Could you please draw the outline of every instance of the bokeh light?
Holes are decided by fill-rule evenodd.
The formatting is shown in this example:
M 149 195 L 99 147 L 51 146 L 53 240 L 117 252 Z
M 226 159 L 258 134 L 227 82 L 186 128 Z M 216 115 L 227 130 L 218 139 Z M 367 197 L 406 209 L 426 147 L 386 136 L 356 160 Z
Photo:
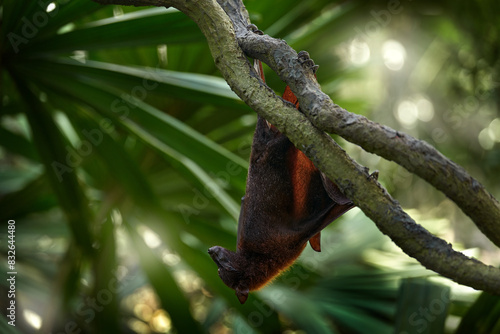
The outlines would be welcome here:
M 403 45 L 399 42 L 395 40 L 389 40 L 384 42 L 382 46 L 382 52 L 384 63 L 388 69 L 395 71 L 401 70 L 405 62 L 406 55 L 406 51 Z
M 359 39 L 353 39 L 349 46 L 349 55 L 351 63 L 355 64 L 356 65 L 362 65 L 368 62 L 370 58 L 370 49 L 367 43 Z

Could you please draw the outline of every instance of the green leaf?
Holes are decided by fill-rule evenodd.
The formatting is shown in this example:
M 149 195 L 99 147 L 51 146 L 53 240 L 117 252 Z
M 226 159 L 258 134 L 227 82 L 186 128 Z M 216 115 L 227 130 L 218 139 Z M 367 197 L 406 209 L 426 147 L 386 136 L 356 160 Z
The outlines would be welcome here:
M 116 17 L 88 23 L 83 26 L 71 31 L 39 39 L 29 44 L 27 48 L 30 52 L 41 53 L 57 53 L 78 50 L 93 50 L 109 48 L 116 48 L 135 47 L 143 45 L 153 45 L 175 43 L 188 43 L 204 41 L 204 37 L 195 23 L 184 14 L 175 9 L 152 8 L 142 10 Z
M 43 72 L 48 72 L 68 75 L 68 70 L 72 77 L 82 81 L 87 80 L 105 82 L 141 100 L 146 99 L 149 94 L 155 94 L 198 102 L 204 104 L 213 104 L 230 108 L 236 111 L 250 111 L 251 109 L 242 102 L 223 79 L 214 76 L 192 73 L 188 73 L 136 66 L 127 66 L 87 60 L 83 63 L 67 58 L 50 58 L 49 62 L 38 62 L 37 67 Z
M 267 306 L 261 306 L 262 314 L 266 316 L 275 309 L 284 315 L 298 327 L 308 333 L 338 333 L 321 314 L 321 310 L 318 306 L 316 301 L 307 298 L 301 293 L 291 289 L 285 289 L 274 284 L 272 287 L 264 289 L 259 292 L 259 296 L 266 302 Z
M 78 77 L 70 83 L 53 79 L 56 72 L 52 71 L 50 79 L 43 75 L 43 71 L 38 71 L 40 80 L 46 88 L 54 89 L 98 110 L 102 116 L 109 117 L 114 123 L 123 127 L 129 132 L 156 150 L 172 163 L 200 189 L 204 189 L 220 203 L 235 220 L 239 215 L 239 206 L 217 181 L 217 177 L 221 174 L 226 177 L 228 183 L 244 188 L 244 161 L 221 147 L 210 141 L 182 123 L 135 98 L 90 79 L 83 80 Z M 121 109 L 114 110 L 113 105 L 123 102 Z M 58 69 L 60 65 L 53 68 Z
M 2 37 L 7 54 L 15 54 L 35 49 L 45 41 L 58 36 L 56 33 L 61 26 L 85 15 L 104 8 L 103 6 L 97 3 L 83 0 L 62 1 L 47 1 L 43 0 L 37 1 L 14 1 L 8 0 L 3 8 L 3 17 L 10 19 L 1 21 L 3 26 L 1 31 Z M 48 13 L 47 8 L 50 3 L 55 3 L 54 9 Z
M 2 146 L 13 154 L 21 155 L 22 156 L 33 161 L 37 161 L 38 157 L 34 148 L 32 144 L 24 137 L 13 133 L 9 131 L 2 127 L 0 127 L 0 142 Z
M 456 334 L 466 334 L 470 333 L 481 334 L 500 334 L 500 297 L 483 292 L 479 296 L 475 302 L 463 317 L 461 322 L 455 333 Z
M 155 207 L 158 203 L 158 198 L 154 193 L 146 177 L 132 157 L 125 151 L 122 143 L 116 141 L 105 131 L 101 127 L 98 120 L 93 119 L 94 115 L 84 108 L 79 108 L 75 116 L 71 118 L 72 123 L 75 129 L 80 136 L 82 141 L 85 141 L 87 145 L 91 147 L 89 155 L 95 150 L 97 156 L 107 168 L 107 172 L 99 171 L 106 176 L 109 175 L 115 180 L 115 184 L 125 191 L 136 203 L 146 208 Z M 88 158 L 93 159 L 90 155 Z
M 445 321 L 448 314 L 448 309 L 450 301 L 450 288 L 442 285 L 437 284 L 425 279 L 406 279 L 402 281 L 399 293 L 396 320 L 396 333 L 404 332 L 409 334 L 414 333 L 443 333 Z
M 358 309 L 350 307 L 340 307 L 334 304 L 323 305 L 325 309 L 339 327 L 346 327 L 351 329 L 352 331 L 360 333 L 367 333 L 382 334 L 391 332 L 391 326 L 383 321 L 363 312 Z
M 103 331 L 109 333 L 116 333 L 120 332 L 119 317 L 119 306 L 120 302 L 117 285 L 117 279 L 115 273 L 117 269 L 116 248 L 115 232 L 113 223 L 110 214 L 100 226 L 100 231 L 98 239 L 99 245 L 97 260 L 93 271 L 95 283 L 94 285 L 93 294 L 102 307 L 101 311 L 96 313 L 95 324 L 93 324 L 96 331 Z
M 1 197 L 0 198 L 0 205 L 3 209 L 0 214 L 2 220 L 22 218 L 31 213 L 44 211 L 57 206 L 57 199 L 52 192 L 46 175 L 42 175 L 28 183 L 22 188 L 17 191 L 11 192 Z
M 45 168 L 45 173 L 48 177 L 52 188 L 55 193 L 62 208 L 66 215 L 67 220 L 73 233 L 73 237 L 81 249 L 88 254 L 92 253 L 92 238 L 89 229 L 89 222 L 92 222 L 92 216 L 88 208 L 88 203 L 72 167 L 68 167 L 62 163 L 67 159 L 68 149 L 67 141 L 58 128 L 51 116 L 31 90 L 19 78 L 13 77 L 17 84 L 18 88 L 22 93 L 28 106 L 27 111 L 27 117 L 31 128 L 33 141 L 38 149 L 38 153 Z

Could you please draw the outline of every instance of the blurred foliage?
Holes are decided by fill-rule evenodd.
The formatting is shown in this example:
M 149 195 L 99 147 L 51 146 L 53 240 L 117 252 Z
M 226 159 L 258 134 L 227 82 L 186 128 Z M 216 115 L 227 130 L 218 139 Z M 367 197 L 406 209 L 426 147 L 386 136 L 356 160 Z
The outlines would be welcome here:
M 246 305 L 240 306 L 232 291 L 223 285 L 206 250 L 215 244 L 234 249 L 240 198 L 244 192 L 255 114 L 234 95 L 217 71 L 204 39 L 194 23 L 175 9 L 102 6 L 87 0 L 6 0 L 0 3 L 1 108 L 0 121 L 0 160 L 1 270 L 7 273 L 7 220 L 15 220 L 17 323 L 13 328 L 0 316 L 1 333 L 36 332 L 79 333 L 389 333 L 398 329 L 408 333 L 453 332 L 463 318 L 459 332 L 498 333 L 498 298 L 482 295 L 467 312 L 477 294 L 436 276 L 402 253 L 356 208 L 323 232 L 323 253 L 306 250 L 297 263 L 271 285 L 251 295 Z M 465 168 L 496 196 L 500 198 L 500 117 L 499 108 L 500 2 L 492 0 L 482 1 L 287 1 L 249 0 L 245 2 L 253 23 L 271 36 L 284 39 L 296 50 L 307 49 L 320 68 L 317 77 L 325 92 L 344 108 L 425 140 Z M 456 206 L 421 180 L 395 165 L 336 138 L 357 161 L 380 172 L 380 181 L 421 224 L 452 243 L 491 264 L 498 265 L 498 253 Z M 285 88 L 276 75 L 266 69 L 267 83 L 279 93 Z M 3 313 L 8 287 L 4 279 L 0 288 Z M 409 277 L 427 277 L 414 286 Z

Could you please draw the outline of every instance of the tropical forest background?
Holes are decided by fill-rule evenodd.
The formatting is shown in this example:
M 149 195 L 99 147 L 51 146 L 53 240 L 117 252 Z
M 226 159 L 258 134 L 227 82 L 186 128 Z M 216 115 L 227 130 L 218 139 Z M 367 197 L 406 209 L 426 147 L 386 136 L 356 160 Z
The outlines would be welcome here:
M 205 40 L 195 24 L 174 8 L 103 6 L 88 0 L 5 0 L 0 3 L 0 216 L 0 269 L 7 277 L 9 241 L 15 236 L 15 272 L 16 327 L 10 326 L 8 317 L 0 317 L 1 333 L 492 333 L 500 333 L 500 299 L 453 283 L 424 268 L 394 245 L 360 210 L 354 209 L 323 231 L 321 254 L 307 248 L 294 266 L 272 284 L 251 295 L 245 306 L 240 305 L 232 290 L 224 286 L 206 249 L 216 244 L 234 250 L 240 199 L 244 193 L 249 154 L 256 116 L 230 89 L 217 71 Z M 500 3 L 495 0 L 448 1 L 407 0 L 399 1 L 245 0 L 252 22 L 270 36 L 286 40 L 295 50 L 307 50 L 319 67 L 317 78 L 324 92 L 343 108 L 428 142 L 479 180 L 496 198 L 500 196 Z M 334 136 L 346 151 L 361 164 L 380 172 L 379 180 L 416 221 L 464 252 L 494 266 L 500 265 L 500 253 L 450 200 L 407 170 Z M 267 84 L 281 95 L 285 85 L 265 66 Z M 9 281 L 0 280 L 1 313 L 7 315 Z

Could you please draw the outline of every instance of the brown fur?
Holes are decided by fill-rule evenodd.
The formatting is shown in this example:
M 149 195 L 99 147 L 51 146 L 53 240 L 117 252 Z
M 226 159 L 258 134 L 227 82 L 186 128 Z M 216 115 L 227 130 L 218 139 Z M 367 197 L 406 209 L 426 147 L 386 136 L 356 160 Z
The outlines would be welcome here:
M 209 254 L 218 266 L 219 275 L 227 286 L 234 289 L 240 302 L 244 303 L 248 296 L 248 292 L 260 288 L 290 266 L 301 253 L 309 240 L 313 250 L 320 251 L 320 231 L 337 218 L 354 206 L 350 200 L 344 196 L 337 186 L 323 175 L 304 154 L 293 145 L 286 136 L 279 132 L 274 126 L 270 126 L 263 118 L 259 117 L 253 140 L 246 191 L 242 204 L 238 226 L 237 250 L 235 252 L 216 246 L 209 249 Z M 288 86 L 283 97 L 298 106 L 297 99 Z

